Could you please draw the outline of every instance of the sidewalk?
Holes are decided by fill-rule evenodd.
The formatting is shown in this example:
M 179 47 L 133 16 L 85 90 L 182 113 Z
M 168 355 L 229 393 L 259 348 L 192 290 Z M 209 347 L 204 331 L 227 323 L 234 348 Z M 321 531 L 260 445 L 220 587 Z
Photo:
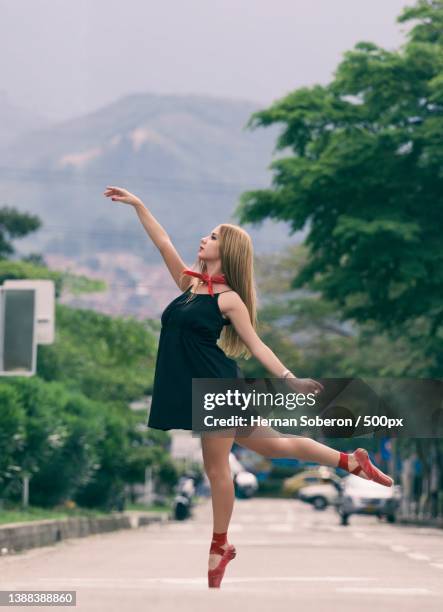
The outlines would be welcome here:
M 125 511 L 112 513 L 108 516 L 100 517 L 69 517 L 61 519 L 50 519 L 4 524 L 0 526 L 0 556 L 9 554 L 32 548 L 54 544 L 66 539 L 73 538 L 86 537 L 93 534 L 102 533 L 123 529 L 133 529 L 153 523 L 164 523 L 171 519 L 169 511 Z
M 402 524 L 406 524 L 413 525 L 439 528 L 443 529 L 443 517 L 437 518 L 423 518 L 402 516 L 398 516 L 397 521 Z

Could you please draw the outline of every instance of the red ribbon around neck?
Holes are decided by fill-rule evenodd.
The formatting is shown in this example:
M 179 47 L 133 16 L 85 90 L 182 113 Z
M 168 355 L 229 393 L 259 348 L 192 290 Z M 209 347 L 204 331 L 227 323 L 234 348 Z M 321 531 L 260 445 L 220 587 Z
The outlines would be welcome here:
M 223 274 L 210 275 L 206 273 L 200 273 L 189 269 L 185 269 L 182 273 L 199 278 L 208 284 L 208 291 L 211 296 L 215 296 L 214 295 L 212 283 L 221 283 L 225 284 L 226 282 L 225 275 Z

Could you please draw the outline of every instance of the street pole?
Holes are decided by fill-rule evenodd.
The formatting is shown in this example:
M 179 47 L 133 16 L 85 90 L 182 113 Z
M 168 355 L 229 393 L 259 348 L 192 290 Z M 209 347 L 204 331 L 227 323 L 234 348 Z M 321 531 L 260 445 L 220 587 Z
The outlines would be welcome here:
M 397 443 L 396 438 L 392 437 L 390 440 L 391 451 L 390 455 L 389 464 L 389 474 L 393 479 L 395 482 L 397 477 L 396 473 L 397 459 Z
M 22 478 L 22 507 L 26 509 L 29 505 L 29 474 L 25 473 Z
M 153 498 L 153 486 L 152 469 L 149 465 L 145 469 L 145 476 L 144 493 L 145 503 L 148 505 L 152 504 Z

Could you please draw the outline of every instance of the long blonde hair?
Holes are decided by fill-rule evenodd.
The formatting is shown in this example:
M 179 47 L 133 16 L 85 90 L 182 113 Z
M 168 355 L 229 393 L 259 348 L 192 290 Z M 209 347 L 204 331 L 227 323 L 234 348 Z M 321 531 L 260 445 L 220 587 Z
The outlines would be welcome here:
M 226 283 L 241 297 L 247 308 L 252 326 L 256 331 L 258 322 L 257 316 L 256 295 L 254 272 L 254 256 L 252 240 L 248 233 L 241 227 L 234 224 L 224 223 L 219 226 L 219 246 L 222 271 L 226 279 Z M 242 357 L 248 360 L 252 354 L 238 335 L 233 325 L 230 325 L 224 325 L 219 340 L 220 346 L 229 357 Z M 199 278 L 181 274 L 180 282 L 184 286 L 183 278 L 192 279 L 190 287 L 193 292 L 199 283 Z M 206 263 L 198 258 L 191 269 L 196 269 L 202 273 L 207 273 Z M 194 296 L 190 290 L 186 302 L 193 300 Z

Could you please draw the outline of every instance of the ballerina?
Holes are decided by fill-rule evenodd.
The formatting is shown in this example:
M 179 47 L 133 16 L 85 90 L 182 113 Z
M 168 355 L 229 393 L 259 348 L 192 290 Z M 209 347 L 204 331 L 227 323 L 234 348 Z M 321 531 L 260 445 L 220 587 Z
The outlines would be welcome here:
M 179 429 L 192 430 L 192 378 L 235 378 L 242 375 L 234 357 L 255 357 L 273 377 L 282 378 L 290 388 L 300 393 L 321 393 L 324 385 L 310 378 L 299 378 L 287 368 L 257 334 L 256 305 L 254 279 L 252 239 L 244 229 L 234 224 L 223 223 L 214 227 L 208 235 L 201 238 L 197 256 L 197 270 L 187 268 L 166 231 L 140 199 L 125 189 L 109 185 L 103 194 L 114 201 L 128 204 L 133 206 L 145 230 L 159 251 L 174 281 L 181 292 L 165 309 L 161 316 L 162 327 L 159 341 L 148 426 L 162 430 Z M 392 486 L 393 480 L 372 463 L 366 450 L 360 447 L 351 453 L 342 452 L 307 437 L 282 435 L 270 427 L 260 427 L 245 434 L 240 428 L 224 429 L 221 436 L 213 432 L 200 432 L 204 468 L 210 482 L 213 514 L 213 533 L 209 550 L 208 573 L 208 587 L 219 588 L 228 563 L 237 556 L 235 546 L 229 543 L 227 536 L 235 498 L 233 481 L 229 464 L 229 453 L 234 442 L 268 458 L 287 457 L 341 468 L 362 478 L 373 480 L 385 486 Z

